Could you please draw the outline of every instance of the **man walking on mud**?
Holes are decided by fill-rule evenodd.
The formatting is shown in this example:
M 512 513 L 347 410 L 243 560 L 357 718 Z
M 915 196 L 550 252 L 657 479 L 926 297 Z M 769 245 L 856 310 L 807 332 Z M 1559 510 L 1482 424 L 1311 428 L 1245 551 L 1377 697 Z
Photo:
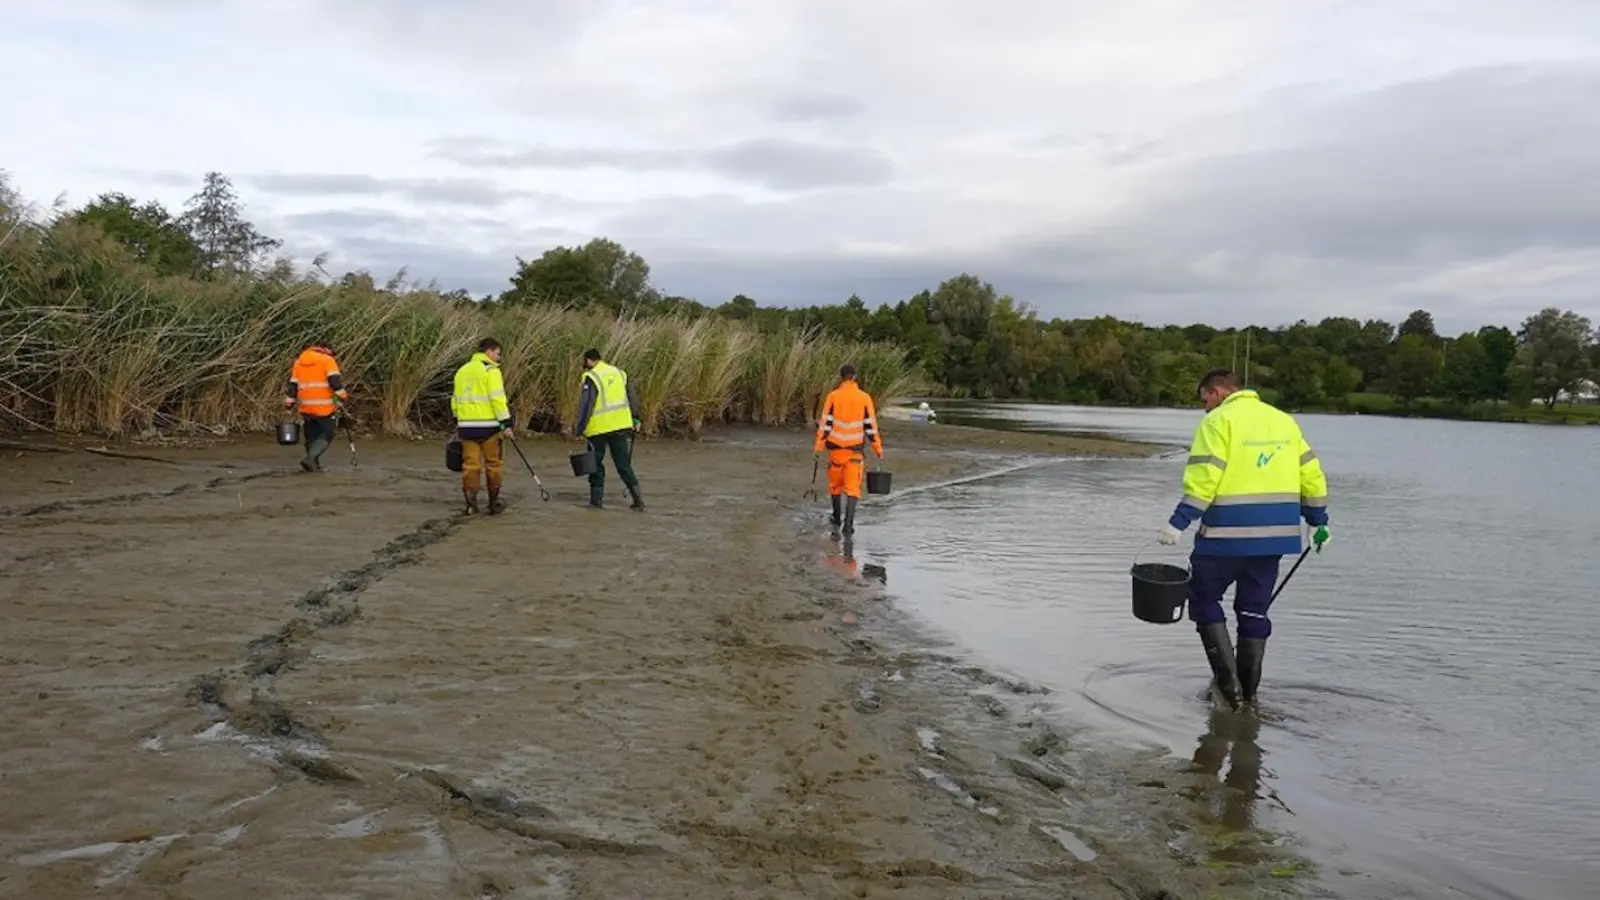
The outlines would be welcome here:
M 856 368 L 848 363 L 839 369 L 840 383 L 824 400 L 814 443 L 814 455 L 828 450 L 828 483 L 832 508 L 831 525 L 846 535 L 854 533 L 854 519 L 864 480 L 864 448 L 869 441 L 877 457 L 883 458 L 883 448 L 872 397 L 856 383 Z
M 336 437 L 337 401 L 349 401 L 339 366 L 326 343 L 315 343 L 305 348 L 293 364 L 283 405 L 287 411 L 298 405 L 303 419 L 306 454 L 299 463 L 305 472 L 322 471 L 320 459 Z
M 642 423 L 633 411 L 638 408 L 635 394 L 623 370 L 602 360 L 599 350 L 591 348 L 585 351 L 583 358 L 584 371 L 575 434 L 583 436 L 596 456 L 596 471 L 589 475 L 590 496 L 589 507 L 603 509 L 605 475 L 604 460 L 609 451 L 618 474 L 633 499 L 630 508 L 641 512 L 645 507 L 638 480 L 631 463 L 631 439 Z
M 452 399 L 452 412 L 457 421 L 457 436 L 462 445 L 462 489 L 468 515 L 479 513 L 480 470 L 487 483 L 490 515 L 498 515 L 505 508 L 501 500 L 503 447 L 500 439 L 512 436 L 512 415 L 509 409 L 500 367 L 501 345 L 491 336 L 480 341 L 478 351 L 455 372 Z
M 1265 646 L 1272 630 L 1268 615 L 1282 555 L 1302 552 L 1302 519 L 1315 529 L 1313 541 L 1318 553 L 1329 539 L 1326 480 L 1321 465 L 1292 416 L 1262 401 L 1256 391 L 1243 389 L 1239 377 L 1227 369 L 1209 371 L 1198 384 L 1198 394 L 1207 412 L 1196 430 L 1184 471 L 1182 499 L 1157 537 L 1162 544 L 1176 545 L 1182 531 L 1198 518 L 1201 523 L 1195 538 L 1188 595 L 1189 615 L 1200 635 L 1214 676 L 1214 685 L 1231 708 L 1254 703 L 1261 676 Z M 1236 660 L 1221 603 L 1228 585 L 1234 585 L 1239 648 Z

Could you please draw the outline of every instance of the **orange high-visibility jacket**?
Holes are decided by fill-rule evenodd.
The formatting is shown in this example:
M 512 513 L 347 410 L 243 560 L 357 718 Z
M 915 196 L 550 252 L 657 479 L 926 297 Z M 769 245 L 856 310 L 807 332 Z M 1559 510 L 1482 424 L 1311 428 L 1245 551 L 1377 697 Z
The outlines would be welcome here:
M 307 347 L 294 362 L 287 395 L 296 400 L 303 415 L 318 417 L 331 416 L 335 411 L 335 396 L 342 400 L 349 397 L 343 386 L 341 371 L 333 356 L 323 348 Z
M 872 398 L 853 379 L 841 382 L 839 386 L 828 394 L 824 402 L 814 445 L 814 450 L 831 449 L 862 450 L 869 441 L 875 452 L 882 455 L 882 442 L 876 419 L 875 407 Z

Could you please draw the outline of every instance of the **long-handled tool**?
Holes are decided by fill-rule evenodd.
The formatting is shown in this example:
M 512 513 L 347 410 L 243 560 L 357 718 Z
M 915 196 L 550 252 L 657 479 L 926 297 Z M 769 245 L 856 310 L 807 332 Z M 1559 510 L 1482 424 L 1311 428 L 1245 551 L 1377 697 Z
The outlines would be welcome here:
M 819 495 L 816 486 L 820 463 L 820 456 L 814 456 L 813 472 L 809 489 L 805 492 L 805 496 L 814 502 L 819 499 Z
M 547 502 L 551 499 L 551 495 L 544 487 L 541 481 L 514 438 L 507 435 L 508 439 L 516 452 L 535 481 L 541 495 L 542 500 Z
M 353 437 L 353 432 L 351 422 L 351 418 L 346 414 L 341 416 L 345 429 L 350 455 L 350 465 L 353 469 L 358 466 L 357 453 Z
M 1308 545 L 1299 556 L 1296 562 L 1274 591 L 1269 601 L 1269 605 L 1273 601 L 1289 582 L 1305 560 L 1313 548 Z

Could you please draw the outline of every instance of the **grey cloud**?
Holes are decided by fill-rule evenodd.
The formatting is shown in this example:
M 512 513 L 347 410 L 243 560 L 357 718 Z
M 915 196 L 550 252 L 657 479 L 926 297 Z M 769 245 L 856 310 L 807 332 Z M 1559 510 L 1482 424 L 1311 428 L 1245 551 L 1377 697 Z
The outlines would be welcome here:
M 326 210 L 286 215 L 278 219 L 286 228 L 299 232 L 311 232 L 319 234 L 342 234 L 379 230 L 390 231 L 414 230 L 426 224 L 420 217 L 399 214 L 388 210 L 351 208 Z
M 1050 316 L 1090 316 L 1108 312 L 1152 322 L 1277 323 L 1336 314 L 1400 318 L 1417 305 L 1432 309 L 1442 330 L 1457 330 L 1492 322 L 1512 325 L 1547 301 L 1600 317 L 1591 286 L 1600 273 L 1600 114 L 1600 67 L 1548 66 L 1463 71 L 1308 106 L 1304 94 L 1282 94 L 1240 119 L 1237 134 L 1271 134 L 1272 147 L 1150 164 L 1151 177 L 1116 214 L 1073 230 L 1034 227 L 985 249 L 939 250 L 939 221 L 1003 222 L 1008 210 L 991 202 L 868 185 L 760 203 L 726 194 L 633 203 L 599 228 L 649 259 L 659 288 L 717 303 L 738 292 L 779 304 L 834 302 L 857 292 L 870 303 L 899 301 L 962 271 L 971 271 Z M 510 256 L 433 255 L 421 247 L 419 259 L 436 259 L 440 272 L 468 284 L 501 283 L 509 273 Z M 760 152 L 751 162 L 734 153 L 718 160 L 720 166 L 765 165 Z M 890 243 L 923 249 L 868 252 L 856 246 Z M 536 150 L 521 163 L 575 158 Z M 1182 133 L 1163 137 L 1165 146 L 1182 146 Z M 640 163 L 626 152 L 604 159 Z
M 772 104 L 773 116 L 779 121 L 792 122 L 834 121 L 858 118 L 864 111 L 864 104 L 850 97 L 836 94 L 818 93 L 793 93 L 777 98 Z
M 1442 329 L 1475 327 L 1486 321 L 1514 324 L 1545 301 L 1599 313 L 1590 285 L 1600 270 L 1600 109 L 1583 99 L 1600 95 L 1600 68 L 1551 66 L 1467 71 L 1364 93 L 1313 108 L 1267 107 L 1250 113 L 1250 122 L 1277 125 L 1276 148 L 1157 165 L 1157 176 L 1116 215 L 1075 230 L 1033 229 L 988 250 L 873 254 L 829 247 L 889 240 L 936 247 L 933 235 L 917 235 L 917 223 L 936 217 L 995 216 L 995 208 L 903 191 L 860 190 L 758 205 L 732 196 L 685 198 L 642 204 L 606 222 L 605 231 L 646 256 L 663 288 L 716 301 L 739 291 L 769 302 L 828 302 L 859 292 L 868 302 L 897 301 L 966 269 L 1051 315 L 1118 314 L 1158 322 L 1278 323 L 1338 313 L 1399 318 L 1419 304 L 1431 307 Z M 771 247 L 803 248 L 776 254 Z
M 198 174 L 189 174 L 173 171 L 150 171 L 140 172 L 127 169 L 113 168 L 101 170 L 106 174 L 139 181 L 143 183 L 168 187 L 191 187 L 198 191 L 202 184 L 202 176 Z
M 528 194 L 479 178 L 380 178 L 363 174 L 329 173 L 263 173 L 249 176 L 245 179 L 255 186 L 270 193 L 293 196 L 366 196 L 389 195 L 406 198 L 422 204 L 435 204 L 480 207 L 497 207 Z
M 424 283 L 435 278 L 444 289 L 464 288 L 476 294 L 502 291 L 514 269 L 516 257 L 533 258 L 554 245 L 580 243 L 589 236 L 554 227 L 518 227 L 504 220 L 487 216 L 425 217 L 378 209 L 353 208 L 320 210 L 277 217 L 263 224 L 270 233 L 283 235 L 288 250 L 305 260 L 326 252 L 331 256 L 326 268 L 335 272 L 364 269 L 385 277 L 404 267 L 411 278 Z
M 1396 85 L 1303 113 L 1307 133 L 1290 147 L 1204 159 L 1177 166 L 1119 223 L 1167 241 L 1261 253 L 1281 252 L 1341 260 L 1450 259 L 1509 252 L 1526 247 L 1587 247 L 1600 243 L 1600 107 L 1591 101 L 1600 94 L 1600 67 L 1544 66 L 1464 71 L 1432 80 Z
M 746 141 L 706 151 L 704 156 L 710 167 L 725 174 L 781 189 L 887 184 L 894 174 L 894 163 L 881 152 L 865 147 L 833 147 L 773 138 Z
M 435 155 L 463 165 L 516 169 L 605 167 L 629 170 L 700 170 L 777 189 L 792 190 L 846 186 L 887 184 L 894 176 L 895 164 L 881 151 L 866 146 L 841 146 L 783 138 L 757 138 L 713 147 L 682 150 L 665 148 L 640 150 L 612 148 L 539 146 L 515 150 L 480 144 L 469 138 L 449 138 L 435 142 Z

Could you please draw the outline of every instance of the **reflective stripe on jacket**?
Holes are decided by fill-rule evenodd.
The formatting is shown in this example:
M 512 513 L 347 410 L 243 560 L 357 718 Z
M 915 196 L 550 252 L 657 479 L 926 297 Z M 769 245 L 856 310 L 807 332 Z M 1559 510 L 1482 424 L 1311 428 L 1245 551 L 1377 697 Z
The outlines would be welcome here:
M 1194 551 L 1197 555 L 1253 556 L 1296 554 L 1302 550 L 1302 519 L 1314 527 L 1328 523 L 1327 483 L 1319 461 L 1292 416 L 1262 401 L 1255 390 L 1235 391 L 1202 419 L 1197 429 L 1184 470 L 1182 498 L 1169 522 L 1181 531 L 1196 519 L 1201 520 Z
M 342 375 L 333 356 L 322 348 L 308 347 L 298 357 L 292 367 L 289 388 L 303 415 L 322 418 L 333 415 L 336 410 L 335 397 L 345 399 L 348 395 L 343 388 Z
M 451 403 L 453 414 L 457 421 L 458 436 L 465 440 L 482 440 L 497 434 L 511 423 L 511 414 L 509 410 L 500 367 L 484 353 L 478 352 L 455 372 Z
M 875 452 L 882 454 L 882 442 L 876 419 L 874 404 L 871 397 L 852 379 L 843 382 L 826 396 L 822 408 L 813 449 L 820 452 L 823 448 L 861 450 L 870 442 Z
M 623 370 L 604 361 L 600 361 L 584 373 L 584 380 L 594 385 L 596 395 L 592 412 L 584 426 L 582 433 L 586 437 L 632 428 L 633 418 L 627 394 L 627 376 Z

